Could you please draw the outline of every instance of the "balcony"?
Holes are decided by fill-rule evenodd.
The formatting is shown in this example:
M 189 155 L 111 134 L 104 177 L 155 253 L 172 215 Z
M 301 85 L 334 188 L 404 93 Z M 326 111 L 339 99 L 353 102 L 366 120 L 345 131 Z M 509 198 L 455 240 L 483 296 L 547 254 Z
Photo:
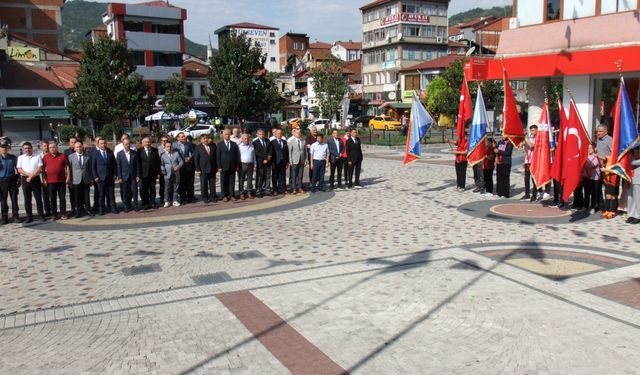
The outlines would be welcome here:
M 175 52 L 182 52 L 181 50 L 180 35 L 172 34 L 137 32 L 128 31 L 125 33 L 127 41 L 127 47 L 135 51 L 152 51 Z

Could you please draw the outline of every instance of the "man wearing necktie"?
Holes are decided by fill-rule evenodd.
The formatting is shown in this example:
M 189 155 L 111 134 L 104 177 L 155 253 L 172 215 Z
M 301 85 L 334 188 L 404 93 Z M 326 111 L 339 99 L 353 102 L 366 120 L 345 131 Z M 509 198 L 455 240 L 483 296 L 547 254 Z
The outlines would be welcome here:
M 272 182 L 273 190 L 272 195 L 275 196 L 286 193 L 286 170 L 289 164 L 289 155 L 287 143 L 286 141 L 282 139 L 282 129 L 275 129 L 273 132 L 275 138 L 271 141 L 272 147 L 272 153 L 271 160 L 273 164 L 272 175 Z
M 138 152 L 140 165 L 141 188 L 140 195 L 142 200 L 142 204 L 144 209 L 156 208 L 156 182 L 160 173 L 160 159 L 158 150 L 151 146 L 150 137 L 146 137 L 142 139 L 142 147 L 139 153 Z
M 217 152 L 216 154 L 218 170 L 221 175 L 221 187 L 225 203 L 227 202 L 232 198 L 235 200 L 239 199 L 235 195 L 235 177 L 240 167 L 240 152 L 237 144 L 231 141 L 231 132 L 228 128 L 223 131 L 223 140 L 217 146 Z
M 98 215 L 104 215 L 106 203 L 107 200 L 112 213 L 117 214 L 115 202 L 115 190 L 116 168 L 116 163 L 114 155 L 110 150 L 106 148 L 106 142 L 104 139 L 100 139 L 97 144 L 98 149 L 94 152 L 97 157 L 91 159 L 92 175 L 94 179 L 94 184 L 97 184 L 99 193 L 98 206 L 99 208 Z
M 194 162 L 196 173 L 200 178 L 201 198 L 206 203 L 218 201 L 216 190 L 216 178 L 217 168 L 216 153 L 217 155 L 216 145 L 212 143 L 212 140 L 210 136 L 205 134 L 200 137 L 200 143 L 196 148 L 194 154 Z
M 72 191 L 74 191 L 75 203 L 76 210 L 75 213 L 74 218 L 78 218 L 82 216 L 83 212 L 90 216 L 93 216 L 90 206 L 89 194 L 89 190 L 93 180 L 91 173 L 91 164 L 90 157 L 84 150 L 84 146 L 81 141 L 77 141 L 74 145 L 74 150 L 75 152 L 69 155 L 69 161 L 72 174 Z
M 289 162 L 291 166 L 290 169 L 290 186 L 291 190 L 294 194 L 303 193 L 302 187 L 303 181 L 304 170 L 307 163 L 307 146 L 304 139 L 302 139 L 300 129 L 298 128 L 292 130 L 293 136 L 288 142 Z
M 264 130 L 260 129 L 257 132 L 257 138 L 253 142 L 256 159 L 256 196 L 261 197 L 267 193 L 269 177 L 269 172 L 271 168 L 271 145 L 270 141 L 266 139 Z

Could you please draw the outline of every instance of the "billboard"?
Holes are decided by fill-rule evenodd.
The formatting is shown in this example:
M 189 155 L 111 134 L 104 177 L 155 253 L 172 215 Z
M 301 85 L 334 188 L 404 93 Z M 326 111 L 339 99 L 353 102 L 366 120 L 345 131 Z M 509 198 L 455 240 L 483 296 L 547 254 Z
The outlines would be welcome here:
M 234 29 L 237 33 L 245 35 L 248 40 L 250 40 L 252 45 L 256 43 L 256 42 L 260 44 L 261 49 L 265 51 L 268 49 L 270 41 L 270 30 L 241 28 L 237 28 L 239 29 Z

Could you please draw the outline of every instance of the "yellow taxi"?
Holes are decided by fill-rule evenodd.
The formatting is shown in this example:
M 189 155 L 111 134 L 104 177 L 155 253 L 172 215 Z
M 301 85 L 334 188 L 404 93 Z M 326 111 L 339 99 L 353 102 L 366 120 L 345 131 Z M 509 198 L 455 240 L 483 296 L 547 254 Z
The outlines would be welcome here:
M 299 118 L 293 118 L 289 120 L 288 121 L 288 122 L 291 127 L 291 129 L 294 129 L 299 127 L 302 120 Z
M 376 116 L 369 121 L 369 127 L 374 130 L 387 130 L 385 131 L 394 130 L 401 130 L 402 128 L 401 122 L 398 121 L 388 116 Z

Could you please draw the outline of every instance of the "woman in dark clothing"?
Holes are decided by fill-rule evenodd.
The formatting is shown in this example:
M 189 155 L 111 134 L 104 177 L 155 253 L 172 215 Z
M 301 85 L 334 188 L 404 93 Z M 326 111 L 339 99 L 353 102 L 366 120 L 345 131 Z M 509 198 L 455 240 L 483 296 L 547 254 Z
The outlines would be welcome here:
M 511 154 L 512 156 L 513 146 L 505 135 L 497 144 L 493 151 L 496 155 L 496 191 L 498 196 L 509 198 L 510 196 L 510 172 L 512 161 Z

